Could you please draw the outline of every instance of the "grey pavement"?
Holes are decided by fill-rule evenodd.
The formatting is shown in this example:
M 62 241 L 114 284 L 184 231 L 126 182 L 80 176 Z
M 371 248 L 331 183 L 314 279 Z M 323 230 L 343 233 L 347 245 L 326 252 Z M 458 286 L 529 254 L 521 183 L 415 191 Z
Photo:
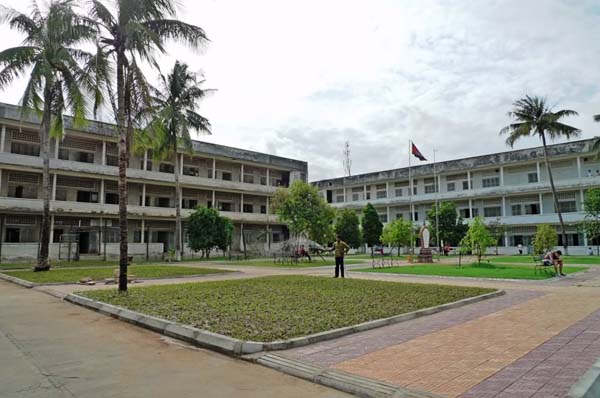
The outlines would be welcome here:
M 151 397 L 321 397 L 326 398 L 349 397 L 349 395 L 295 378 L 261 366 L 186 345 L 157 334 L 65 302 L 46 294 L 0 281 L 0 398 L 118 397 L 122 398 Z

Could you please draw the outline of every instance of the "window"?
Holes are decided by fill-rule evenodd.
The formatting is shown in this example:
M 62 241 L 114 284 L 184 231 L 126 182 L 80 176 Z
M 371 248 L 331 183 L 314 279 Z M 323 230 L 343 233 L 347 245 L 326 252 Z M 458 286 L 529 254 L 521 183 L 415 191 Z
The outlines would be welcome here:
M 152 171 L 153 164 L 151 160 L 147 160 L 146 165 L 146 169 L 144 170 L 148 171 Z M 142 164 L 142 169 L 143 167 L 143 166 Z M 143 164 L 143 162 L 141 163 Z
M 371 195 L 370 192 L 366 192 L 366 200 L 370 200 L 371 199 Z
M 193 176 L 199 176 L 199 169 L 196 167 L 184 167 L 183 169 L 183 173 L 184 175 Z
M 82 152 L 78 152 L 77 155 L 77 161 L 81 162 L 90 163 L 94 163 L 94 153 Z
M 254 184 L 254 175 L 250 174 L 244 174 L 243 181 L 245 183 Z
M 416 190 L 418 189 L 417 186 L 413 186 L 413 195 L 417 195 L 418 191 Z
M 478 216 L 479 214 L 478 208 L 473 208 L 472 211 L 472 217 L 474 218 Z
M 342 195 L 337 195 L 336 198 L 336 203 L 340 203 L 344 202 L 344 196 Z
M 260 176 L 260 185 L 265 185 L 266 187 L 267 183 L 267 179 L 266 176 Z
M 106 193 L 105 198 L 105 203 L 107 204 L 111 204 L 115 205 L 118 204 L 119 200 L 119 195 L 116 193 Z
M 533 173 L 528 173 L 528 183 L 537 183 L 538 181 L 538 177 L 537 172 L 531 172 Z
M 533 215 L 540 214 L 540 208 L 538 203 L 534 203 L 532 204 L 528 204 L 524 205 L 526 215 Z
M 433 193 L 437 191 L 435 185 L 426 185 L 424 189 L 425 194 L 429 194 Z
M 230 172 L 222 172 L 222 178 L 220 179 L 227 181 L 232 181 L 232 173 Z
M 151 206 L 151 204 L 150 197 L 148 196 L 145 197 L 145 205 L 147 206 Z M 143 196 L 140 196 L 139 199 L 139 205 L 142 206 L 144 205 L 143 201 L 142 203 Z
M 565 213 L 572 212 L 577 212 L 577 210 L 576 201 L 560 201 L 559 203 L 559 207 L 560 211 Z
M 380 213 L 379 218 L 382 223 L 387 223 L 388 219 L 387 218 L 387 214 L 381 214 Z
M 379 199 L 383 199 L 387 197 L 387 192 L 385 191 L 377 191 L 376 194 L 376 198 Z
M 69 160 L 69 152 L 67 149 L 59 148 L 58 157 L 59 159 L 64 160 Z
M 244 204 L 243 207 L 243 212 L 246 213 L 253 213 L 253 205 L 251 204 Z
M 76 201 L 79 202 L 97 203 L 98 201 L 98 193 L 94 192 L 84 191 L 77 191 L 77 197 Z
M 469 208 L 459 209 L 460 216 L 464 219 L 470 218 L 470 210 Z
M 16 228 L 6 228 L 5 233 L 5 242 L 10 243 L 19 243 L 20 241 L 20 229 Z
M 469 189 L 469 185 L 468 181 L 463 181 L 462 184 L 462 188 L 463 190 L 467 190 Z
M 357 193 L 353 194 L 352 195 L 352 201 L 359 201 L 359 194 L 355 194 Z
M 118 156 L 110 155 L 106 155 L 106 165 L 111 166 L 118 166 Z
M 395 196 L 398 197 L 402 197 L 403 195 L 403 190 L 402 188 L 399 188 L 395 189 Z
M 233 211 L 232 208 L 233 208 L 232 203 L 226 202 L 221 202 L 217 204 L 220 211 L 225 211 L 229 212 Z
M 159 165 L 159 172 L 166 173 L 174 173 L 174 164 L 162 163 Z
M 198 203 L 199 202 L 195 199 L 183 199 L 182 202 L 182 208 L 187 209 L 192 209 L 196 207 Z
M 483 178 L 482 180 L 482 184 L 483 188 L 495 187 L 500 185 L 500 181 L 499 177 L 489 177 L 487 178 Z
M 261 205 L 260 208 L 260 213 L 262 214 L 266 214 L 267 212 L 266 205 Z
M 403 219 L 403 214 L 401 213 L 397 213 L 396 215 L 396 219 Z
M 171 207 L 170 204 L 170 198 L 166 197 L 159 197 L 155 198 L 155 203 L 156 207 L 160 207 L 165 208 Z
M 40 146 L 38 145 L 27 144 L 19 142 L 12 142 L 11 147 L 11 153 L 16 154 L 31 156 L 39 156 L 40 152 Z
M 516 204 L 511 206 L 511 214 L 514 216 L 522 215 L 522 208 L 520 204 Z
M 412 220 L 417 221 L 418 221 L 419 217 L 418 219 L 418 212 L 415 211 L 414 214 L 414 219 Z
M 499 206 L 495 207 L 485 207 L 484 210 L 484 217 L 500 217 L 502 216 L 501 207 Z
M 455 184 L 453 181 L 452 183 L 448 183 L 447 186 L 447 191 L 450 192 L 455 191 Z

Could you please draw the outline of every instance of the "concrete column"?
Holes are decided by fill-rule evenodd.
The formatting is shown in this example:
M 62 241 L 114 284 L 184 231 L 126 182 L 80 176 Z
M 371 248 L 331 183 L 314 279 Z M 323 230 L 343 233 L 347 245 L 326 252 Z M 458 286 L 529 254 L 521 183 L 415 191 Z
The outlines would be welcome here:
M 101 179 L 100 184 L 100 198 L 99 202 L 100 204 L 104 204 L 105 202 L 105 180 L 103 179 Z
M 541 192 L 537 195 L 539 196 L 539 200 L 540 214 L 544 214 L 543 205 L 543 196 Z
M 5 145 L 6 127 L 5 125 L 2 125 L 0 139 L 0 152 L 4 152 Z
M 588 239 L 587 234 L 584 230 L 583 235 L 584 246 L 588 247 Z
M 502 210 L 501 214 L 503 218 L 504 217 L 506 216 L 506 198 L 504 195 L 502 198 Z
M 472 199 L 469 199 L 469 215 L 472 220 L 473 217 L 474 219 L 473 214 Z
M 536 162 L 536 170 L 538 177 L 538 182 L 541 182 L 541 174 L 540 163 L 538 162 Z
M 102 156 L 101 163 L 104 167 L 106 164 L 106 141 L 102 141 Z
M 52 195 L 52 200 L 56 200 L 56 196 L 57 178 L 57 174 L 54 174 L 53 177 Z
M 183 168 L 184 160 L 184 154 L 181 154 L 180 157 L 180 169 L 179 174 L 182 175 L 183 175 L 183 171 L 184 167 Z
M 265 185 L 270 186 L 270 170 L 268 167 L 266 170 L 266 176 L 267 184 Z
M 55 149 L 54 158 L 57 159 L 59 158 L 59 140 L 57 139 L 55 139 Z
M 508 231 L 505 231 L 504 233 L 505 247 L 509 247 L 509 238 Z
M 440 193 L 441 191 L 441 175 L 439 174 L 438 173 L 436 177 L 437 179 L 437 193 Z
M 216 208 L 216 195 L 214 189 L 212 192 L 212 204 L 213 208 Z
M 145 171 L 147 171 L 147 167 L 148 151 L 146 150 L 145 149 L 144 153 L 142 169 Z
M 54 219 L 54 214 L 52 214 L 50 220 L 50 235 L 49 242 L 52 243 L 54 239 L 54 224 L 55 220 Z
M 468 190 L 472 190 L 471 173 L 469 170 L 467 173 L 468 182 L 467 180 L 468 184 Z
M 213 167 L 212 165 L 213 173 L 213 179 L 216 179 L 216 158 L 213 158 Z
M 578 178 L 580 178 L 582 177 L 581 168 L 581 159 L 579 156 L 576 158 L 577 162 L 577 172 Z
M 386 181 L 386 198 L 390 198 L 391 197 L 389 187 L 389 182 Z
M 388 206 L 386 207 L 387 219 L 387 223 L 391 222 L 390 221 L 390 207 Z
M 240 212 L 243 212 L 244 200 L 244 194 L 242 193 L 241 192 L 240 208 Z
M 367 189 L 365 184 L 363 187 L 363 193 L 364 195 L 363 200 L 366 201 L 367 199 Z
M 142 207 L 145 207 L 146 205 L 146 184 L 142 184 Z
M 0 191 L 1 193 L 2 184 L 2 171 L 0 168 Z M 1 197 L 2 195 L 0 193 L 0 195 Z
M 583 190 L 584 189 L 580 190 L 581 203 L 580 210 L 578 211 L 582 211 L 586 210 L 584 208 L 585 195 Z
M 504 186 L 504 168 L 502 165 L 500 168 L 500 186 Z
M 347 200 L 347 194 L 346 187 L 343 187 L 344 202 L 348 201 Z
M 242 164 L 244 163 L 240 164 L 240 182 L 244 182 L 244 164 Z
M 143 218 L 141 221 L 141 243 L 145 243 L 145 221 Z
M 268 215 L 270 210 L 270 206 L 269 199 L 270 199 L 267 195 L 266 200 L 266 214 Z

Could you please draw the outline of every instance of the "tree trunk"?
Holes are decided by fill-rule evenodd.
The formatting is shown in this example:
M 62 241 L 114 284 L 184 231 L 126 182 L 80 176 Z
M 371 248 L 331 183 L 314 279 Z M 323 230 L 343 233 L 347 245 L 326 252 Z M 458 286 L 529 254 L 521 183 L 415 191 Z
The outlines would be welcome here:
M 561 211 L 560 212 L 559 204 L 554 182 L 551 168 L 548 157 L 547 150 L 546 138 L 544 132 L 542 132 L 541 135 L 543 145 L 544 157 L 552 192 L 554 201 L 555 209 L 556 210 L 561 228 L 562 241 L 565 255 L 569 254 L 568 253 L 568 245 L 565 227 Z
M 118 181 L 119 203 L 120 250 L 119 267 L 119 278 L 118 289 L 123 292 L 127 290 L 128 247 L 127 191 L 127 185 L 126 172 L 128 160 L 127 151 L 127 130 L 125 114 L 125 78 L 124 74 L 125 64 L 125 57 L 123 53 L 117 54 L 117 99 L 118 103 L 117 116 L 117 127 L 119 135 L 118 148 Z
M 177 152 L 177 140 L 175 139 L 174 149 L 175 167 L 174 173 L 175 181 L 175 198 L 176 220 L 175 237 L 175 241 L 176 261 L 180 262 L 182 260 L 182 256 L 181 227 L 181 194 L 179 180 L 179 175 L 180 169 L 179 158 Z
M 52 81 L 47 80 L 44 92 L 44 109 L 40 129 L 41 153 L 43 164 L 42 184 L 43 188 L 42 190 L 43 208 L 40 239 L 40 249 L 38 255 L 37 264 L 33 271 L 46 271 L 50 269 L 49 255 L 50 233 L 50 199 L 51 193 L 49 164 L 50 140 L 51 105 L 52 99 L 52 95 L 51 91 Z

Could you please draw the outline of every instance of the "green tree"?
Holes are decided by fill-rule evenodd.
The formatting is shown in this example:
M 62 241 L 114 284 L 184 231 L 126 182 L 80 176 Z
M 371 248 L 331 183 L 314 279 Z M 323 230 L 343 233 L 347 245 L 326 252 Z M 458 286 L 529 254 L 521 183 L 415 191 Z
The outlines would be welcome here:
M 373 246 L 377 245 L 381 243 L 380 239 L 383 229 L 383 225 L 379 218 L 377 211 L 371 203 L 367 203 L 367 204 L 363 210 L 363 216 L 361 222 L 364 242 L 370 247 L 373 252 Z
M 539 255 L 547 252 L 554 249 L 554 248 L 558 243 L 558 239 L 556 229 L 550 225 L 546 224 L 541 224 L 537 226 L 536 233 L 534 239 L 533 246 L 535 253 Z
M 354 210 L 348 209 L 343 209 L 338 211 L 334 230 L 336 234 L 341 236 L 344 241 L 352 248 L 356 248 L 360 247 L 362 240 L 359 218 Z
M 588 241 L 592 241 L 595 240 L 597 244 L 597 252 L 600 256 L 600 234 L 600 188 L 594 188 L 587 191 L 584 201 L 584 207 L 585 217 L 582 223 L 583 229 L 587 236 Z
M 170 39 L 196 48 L 208 41 L 202 28 L 178 20 L 176 14 L 176 0 L 115 0 L 113 8 L 106 7 L 100 0 L 90 0 L 90 14 L 101 28 L 98 43 L 99 49 L 113 61 L 116 78 L 116 93 L 110 97 L 116 99 L 116 103 L 112 102 L 119 136 L 118 147 L 118 181 L 119 201 L 120 255 L 119 264 L 120 268 L 119 291 L 127 291 L 128 235 L 127 203 L 128 199 L 126 172 L 135 124 L 140 112 L 151 107 L 151 97 L 150 88 L 143 73 L 140 62 L 154 66 L 158 65 L 155 56 L 156 52 L 165 53 L 165 42 Z M 114 84 L 108 83 L 111 94 Z
M 500 134 L 509 134 L 506 142 L 509 146 L 513 147 L 516 141 L 523 137 L 536 136 L 540 138 L 542 142 L 545 163 L 554 200 L 555 210 L 557 214 L 561 228 L 562 242 L 566 254 L 568 250 L 568 244 L 566 236 L 566 231 L 556 191 L 547 149 L 547 136 L 552 140 L 564 137 L 568 139 L 579 136 L 581 130 L 565 124 L 559 121 L 565 117 L 578 115 L 578 113 L 572 110 L 565 110 L 553 111 L 546 103 L 545 98 L 525 96 L 527 97 L 520 99 L 513 103 L 513 110 L 509 113 L 509 117 L 515 119 L 515 122 L 501 129 Z
M 40 134 L 42 167 L 42 196 L 43 204 L 39 253 L 34 271 L 50 270 L 49 254 L 50 232 L 50 206 L 51 190 L 49 166 L 51 137 L 58 143 L 64 132 L 64 112 L 69 109 L 73 116 L 73 126 L 80 127 L 85 123 L 86 91 L 93 92 L 95 88 L 94 80 L 89 71 L 90 64 L 94 62 L 94 55 L 75 47 L 81 44 L 92 42 L 96 36 L 96 28 L 93 22 L 76 14 L 73 0 L 51 1 L 46 11 L 39 9 L 36 3 L 32 3 L 32 11 L 30 16 L 5 7 L 0 10 L 0 21 L 9 23 L 10 27 L 24 34 L 25 38 L 21 46 L 9 48 L 0 52 L 0 89 L 3 89 L 15 79 L 28 73 L 24 92 L 20 101 L 22 116 L 33 110 L 41 115 Z M 100 103 L 103 97 L 97 94 L 96 99 Z
M 410 229 L 414 227 L 410 221 L 399 218 L 385 225 L 385 226 L 381 235 L 381 242 L 397 248 L 398 254 L 399 256 L 400 252 L 400 247 L 412 245 L 411 238 L 413 235 Z
M 495 254 L 498 255 L 498 247 L 503 240 L 505 234 L 508 230 L 508 226 L 502 223 L 498 217 L 497 219 L 488 223 L 487 227 L 495 241 Z
M 444 244 L 448 244 L 452 246 L 458 245 L 461 240 L 465 235 L 468 229 L 468 225 L 465 224 L 463 220 L 459 215 L 454 202 L 443 202 L 439 204 L 439 214 L 438 218 L 439 222 L 439 233 L 440 239 Z M 433 231 L 434 242 L 435 241 L 436 221 L 436 209 L 434 204 L 431 209 L 427 213 L 427 218 L 429 225 L 430 231 Z M 435 242 L 437 246 L 439 246 L 437 242 Z
M 287 223 L 290 231 L 293 236 L 297 236 L 304 235 L 310 239 L 320 244 L 325 244 L 333 240 L 333 229 L 332 224 L 335 217 L 335 210 L 320 196 L 316 187 L 299 180 L 295 180 L 288 189 L 284 188 L 280 188 L 274 193 L 272 204 L 275 212 L 280 220 Z
M 233 223 L 225 217 L 221 216 L 217 210 L 213 208 L 197 207 L 190 216 L 188 223 L 187 233 L 188 237 L 188 246 L 195 252 L 201 251 L 203 257 L 209 258 L 211 250 L 215 248 L 226 251 L 232 241 Z
M 482 217 L 476 217 L 471 224 L 466 234 L 460 243 L 461 249 L 465 249 L 468 250 L 477 256 L 478 263 L 481 263 L 481 259 L 489 247 L 495 244 L 494 238 L 490 234 L 489 230 L 488 230 Z
M 189 152 L 193 152 L 193 146 L 190 131 L 211 134 L 209 121 L 198 113 L 198 102 L 204 98 L 210 90 L 205 90 L 199 87 L 204 82 L 198 80 L 195 74 L 189 71 L 187 64 L 177 61 L 168 76 L 160 75 L 160 82 L 161 88 L 153 90 L 152 107 L 149 111 L 151 119 L 146 130 L 154 157 L 160 159 L 166 159 L 170 158 L 174 160 L 175 192 L 176 223 L 175 234 L 175 241 L 176 261 L 181 261 L 182 251 L 181 203 L 180 170 L 181 166 L 178 151 L 180 147 Z

